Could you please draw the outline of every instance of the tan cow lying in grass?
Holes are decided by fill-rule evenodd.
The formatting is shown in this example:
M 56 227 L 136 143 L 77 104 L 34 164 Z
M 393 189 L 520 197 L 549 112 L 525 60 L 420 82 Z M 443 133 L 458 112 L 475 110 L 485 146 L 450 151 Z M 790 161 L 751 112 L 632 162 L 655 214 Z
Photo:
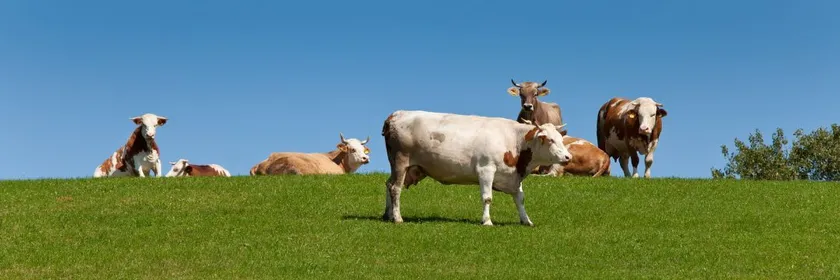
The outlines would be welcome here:
M 370 162 L 369 154 L 370 150 L 364 145 L 369 141 L 369 137 L 363 141 L 353 138 L 345 139 L 341 132 L 340 137 L 341 142 L 337 144 L 336 149 L 332 151 L 323 153 L 277 152 L 270 154 L 268 158 L 253 166 L 250 171 L 250 175 L 267 175 L 290 174 L 302 175 L 311 174 L 346 174 L 354 172 L 363 165 Z

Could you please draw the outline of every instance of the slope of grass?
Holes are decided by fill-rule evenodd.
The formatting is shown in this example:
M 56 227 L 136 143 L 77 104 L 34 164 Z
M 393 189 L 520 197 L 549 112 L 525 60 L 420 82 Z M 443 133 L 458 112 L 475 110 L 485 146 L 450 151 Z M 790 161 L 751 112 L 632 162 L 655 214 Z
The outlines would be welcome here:
M 403 192 L 402 213 L 407 223 L 396 225 L 379 220 L 384 207 L 384 174 L 338 176 L 197 178 L 149 178 L 0 181 L 0 279 L 86 278 L 176 279 L 331 278 L 337 279 L 422 278 L 622 278 L 834 278 L 840 275 L 840 193 L 834 183 L 729 181 L 674 179 L 632 180 L 621 178 L 528 178 L 525 183 L 526 208 L 536 227 L 521 226 L 511 197 L 495 191 L 491 213 L 496 227 L 480 227 L 481 201 L 477 186 L 443 186 L 429 179 Z

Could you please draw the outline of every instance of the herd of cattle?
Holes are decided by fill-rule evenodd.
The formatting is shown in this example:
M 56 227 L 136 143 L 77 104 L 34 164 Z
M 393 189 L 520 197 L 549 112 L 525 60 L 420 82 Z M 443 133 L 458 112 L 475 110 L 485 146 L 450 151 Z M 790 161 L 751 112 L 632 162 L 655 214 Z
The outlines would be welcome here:
M 513 196 L 522 224 L 533 225 L 524 208 L 522 181 L 529 174 L 560 176 L 566 174 L 596 176 L 610 175 L 610 160 L 618 160 L 626 177 L 638 177 L 639 153 L 645 156 L 645 178 L 650 178 L 654 155 L 662 128 L 662 118 L 668 114 L 661 104 L 648 97 L 641 97 L 633 100 L 615 97 L 603 104 L 597 114 L 597 146 L 584 139 L 567 135 L 559 104 L 537 100 L 550 93 L 545 83 L 525 82 L 518 84 L 512 80 L 513 86 L 507 89 L 509 94 L 520 97 L 520 110 L 516 120 L 502 118 L 421 111 L 395 111 L 385 119 L 382 129 L 391 172 L 386 184 L 386 203 L 383 219 L 401 223 L 400 206 L 400 192 L 428 176 L 443 184 L 478 184 L 484 204 L 482 224 L 492 225 L 489 212 L 493 189 Z M 334 151 L 322 153 L 274 152 L 251 168 L 250 175 L 305 174 L 347 174 L 370 162 L 370 149 L 365 145 L 369 140 L 347 139 L 339 132 L 340 140 Z M 168 118 L 152 114 L 145 114 L 131 119 L 137 126 L 125 144 L 94 170 L 94 177 L 134 176 L 145 177 L 152 171 L 161 178 L 160 152 L 155 141 L 156 128 L 165 124 Z M 166 177 L 191 176 L 232 176 L 225 168 L 217 164 L 197 165 L 182 159 L 170 163 L 171 168 Z M 632 163 L 633 171 L 629 171 L 628 160 Z

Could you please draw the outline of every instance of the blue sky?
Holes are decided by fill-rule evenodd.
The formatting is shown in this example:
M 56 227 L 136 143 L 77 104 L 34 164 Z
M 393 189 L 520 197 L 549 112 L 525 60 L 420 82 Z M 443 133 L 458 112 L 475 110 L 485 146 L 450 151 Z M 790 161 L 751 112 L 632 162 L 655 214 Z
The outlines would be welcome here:
M 552 92 L 542 100 L 560 103 L 569 134 L 595 142 L 596 110 L 611 97 L 653 97 L 668 110 L 652 176 L 709 177 L 709 169 L 725 164 L 719 146 L 745 137 L 757 127 L 768 135 L 778 126 L 790 135 L 795 128 L 812 129 L 838 121 L 840 94 L 840 1 L 398 1 L 56 1 L 5 1 L 0 4 L 0 119 L 3 131 L 0 141 L 0 179 L 91 176 L 94 168 L 125 142 L 135 125 L 128 118 L 152 111 L 171 120 L 157 131 L 163 162 L 186 158 L 195 163 L 219 163 L 235 174 L 247 174 L 249 168 L 274 151 L 326 152 L 334 148 L 342 131 L 346 137 L 370 138 L 372 163 L 361 168 L 360 172 L 387 171 L 388 163 L 380 131 L 383 119 L 394 110 L 411 109 L 515 118 L 520 100 L 505 93 L 511 80 L 547 81 Z M 613 175 L 621 171 L 615 163 Z

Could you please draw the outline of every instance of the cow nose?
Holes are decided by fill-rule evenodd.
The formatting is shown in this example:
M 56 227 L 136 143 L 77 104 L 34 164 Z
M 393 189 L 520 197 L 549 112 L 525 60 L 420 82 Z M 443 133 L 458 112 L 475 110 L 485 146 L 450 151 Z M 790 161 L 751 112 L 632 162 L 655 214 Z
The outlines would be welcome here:
M 523 103 L 523 108 L 528 111 L 529 111 L 533 110 L 533 105 L 529 103 L 525 103 L 524 105 Z
M 571 155 L 566 154 L 568 155 L 564 155 L 564 159 L 567 161 L 571 160 Z

